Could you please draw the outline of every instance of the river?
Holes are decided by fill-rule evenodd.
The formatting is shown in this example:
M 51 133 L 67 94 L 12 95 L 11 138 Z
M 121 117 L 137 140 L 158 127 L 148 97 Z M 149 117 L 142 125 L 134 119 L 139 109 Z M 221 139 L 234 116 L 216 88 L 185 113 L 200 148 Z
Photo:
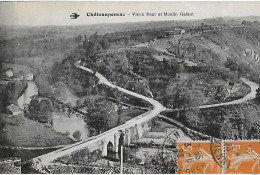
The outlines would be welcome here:
M 89 136 L 89 132 L 88 128 L 86 124 L 82 118 L 75 116 L 77 115 L 72 115 L 69 117 L 67 113 L 61 112 L 53 112 L 52 117 L 53 115 L 53 122 L 52 120 L 53 125 L 52 127 L 55 131 L 63 133 L 70 132 L 69 137 L 73 138 L 73 136 L 72 136 L 75 131 L 78 130 L 81 132 L 81 139 L 87 139 Z M 35 95 L 38 95 L 38 88 L 34 81 L 27 81 L 28 85 L 23 94 L 19 97 L 17 101 L 18 105 L 22 110 L 23 108 L 24 110 L 25 106 L 29 105 L 31 101 L 31 97 Z
M 31 99 L 32 96 L 34 95 L 38 95 L 38 88 L 36 84 L 34 83 L 36 82 L 31 81 L 27 81 L 28 86 L 22 95 L 18 98 L 17 102 L 19 107 L 22 109 L 30 103 Z
M 81 117 L 78 117 L 74 114 L 73 114 L 69 116 L 68 115 L 67 113 L 58 111 L 54 111 L 52 115 L 53 115 L 52 119 L 52 127 L 55 131 L 63 133 L 69 132 L 69 137 L 73 139 L 73 133 L 78 130 L 81 132 L 81 136 L 80 139 L 83 140 L 89 138 L 89 130 L 87 125 Z

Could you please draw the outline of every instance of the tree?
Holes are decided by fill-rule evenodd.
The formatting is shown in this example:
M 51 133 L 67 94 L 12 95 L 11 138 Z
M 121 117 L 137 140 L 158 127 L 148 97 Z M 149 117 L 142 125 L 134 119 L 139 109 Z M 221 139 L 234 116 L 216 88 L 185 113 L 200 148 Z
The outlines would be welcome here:
M 50 123 L 51 121 L 51 116 L 53 111 L 53 107 L 52 102 L 51 100 L 47 98 L 41 99 L 37 96 L 33 96 L 31 101 L 29 105 L 27 110 L 25 112 L 25 116 L 31 119 L 38 121 L 42 123 Z
M 173 174 L 176 172 L 177 162 L 176 158 L 169 150 L 169 153 L 157 152 L 155 155 L 151 156 L 147 156 L 146 161 L 144 165 L 151 173 L 162 174 Z
M 35 80 L 35 82 L 37 85 L 39 90 L 39 94 L 43 96 L 51 96 L 52 94 L 52 89 L 49 83 L 47 75 L 44 73 L 40 73 L 42 74 L 39 74 Z
M 73 133 L 73 136 L 76 140 L 80 140 L 81 136 L 81 132 L 78 130 L 77 130 Z
M 256 91 L 256 100 L 260 102 L 260 89 L 259 87 Z
M 198 115 L 198 109 L 195 109 L 191 110 L 185 111 L 184 115 L 188 123 L 193 127 L 198 127 L 198 123 L 200 118 Z
M 75 40 L 78 44 L 78 48 L 80 44 L 80 42 L 81 42 L 83 37 L 81 35 L 77 35 L 79 36 L 75 37 Z
M 241 25 L 245 26 L 249 26 L 252 25 L 252 22 L 244 20 L 241 22 Z
M 231 71 L 235 71 L 238 70 L 238 62 L 236 60 L 229 58 L 226 60 L 225 66 L 231 70 Z
M 172 108 L 184 108 L 189 107 L 198 106 L 198 101 L 194 98 L 192 98 L 192 94 L 189 90 L 188 88 L 177 86 L 173 84 L 175 83 L 169 83 L 167 88 L 166 89 L 166 94 L 165 98 L 167 106 L 167 107 Z
M 105 37 L 103 37 L 103 38 L 100 43 L 100 44 L 104 50 L 109 48 L 110 45 L 108 39 Z
M 112 102 L 110 102 L 105 99 L 101 97 L 95 99 L 95 102 L 87 104 L 88 110 L 87 109 L 88 115 L 89 116 L 85 116 L 84 120 L 90 127 L 94 128 L 97 133 L 101 133 L 106 130 L 108 129 L 116 126 L 117 122 L 116 123 L 118 117 L 117 112 L 113 109 L 115 109 L 115 107 Z

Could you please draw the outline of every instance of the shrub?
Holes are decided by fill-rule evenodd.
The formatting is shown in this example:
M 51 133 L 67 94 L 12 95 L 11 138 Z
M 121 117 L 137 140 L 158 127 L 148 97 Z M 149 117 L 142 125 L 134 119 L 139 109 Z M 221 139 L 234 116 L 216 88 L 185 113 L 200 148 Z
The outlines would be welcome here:
M 80 140 L 81 136 L 81 132 L 78 130 L 73 133 L 73 137 L 77 140 Z

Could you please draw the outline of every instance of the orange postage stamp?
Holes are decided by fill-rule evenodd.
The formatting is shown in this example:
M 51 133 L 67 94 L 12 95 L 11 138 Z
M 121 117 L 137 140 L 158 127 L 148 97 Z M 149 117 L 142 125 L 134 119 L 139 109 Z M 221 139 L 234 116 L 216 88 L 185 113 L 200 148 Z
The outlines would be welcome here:
M 253 141 L 226 141 L 226 167 L 226 171 L 224 171 L 228 174 L 259 174 L 260 172 L 260 154 L 259 156 L 260 150 L 260 141 L 256 141 L 252 140 Z
M 178 145 L 178 166 L 177 173 L 182 174 L 221 174 L 222 172 L 223 157 L 222 154 L 223 145 L 221 141 L 220 142 L 202 141 L 195 141 L 191 142 L 179 142 Z
M 240 174 L 260 174 L 260 141 L 253 140 L 235 141 L 230 140 L 226 141 L 216 140 L 212 140 L 210 141 L 206 141 L 178 142 L 178 166 L 177 173 L 184 174 Z

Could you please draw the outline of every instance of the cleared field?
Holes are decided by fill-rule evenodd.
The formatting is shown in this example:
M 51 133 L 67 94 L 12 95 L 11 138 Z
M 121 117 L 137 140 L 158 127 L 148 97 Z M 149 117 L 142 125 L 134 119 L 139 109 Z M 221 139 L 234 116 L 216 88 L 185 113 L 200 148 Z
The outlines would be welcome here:
M 11 123 L 10 120 L 12 120 L 11 116 L 5 115 L 3 115 L 0 117 L 11 118 L 8 122 L 2 121 L 5 125 L 5 131 L 0 135 L 1 139 L 6 140 L 6 143 L 1 143 L 4 145 L 14 146 L 29 147 L 42 147 L 51 146 L 64 145 L 74 143 L 71 139 L 66 136 L 56 132 L 51 128 L 47 127 L 44 125 L 38 122 L 29 119 L 23 116 L 21 116 L 18 121 L 16 117 L 12 119 L 17 121 Z

